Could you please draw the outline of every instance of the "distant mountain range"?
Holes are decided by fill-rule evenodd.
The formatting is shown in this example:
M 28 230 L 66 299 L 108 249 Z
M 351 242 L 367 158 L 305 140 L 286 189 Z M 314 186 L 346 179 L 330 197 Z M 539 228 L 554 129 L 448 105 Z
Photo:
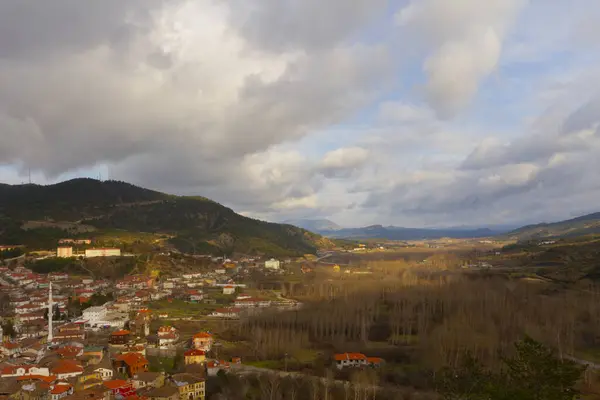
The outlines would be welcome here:
M 504 235 L 510 238 L 522 241 L 543 238 L 549 238 L 572 237 L 593 234 L 600 234 L 600 212 L 590 214 L 567 220 L 551 223 L 543 223 L 525 226 L 507 233 Z
M 567 220 L 551 223 L 543 223 L 524 226 L 516 229 L 510 225 L 493 225 L 478 227 L 463 226 L 444 228 L 411 228 L 392 226 L 375 225 L 357 228 L 343 228 L 328 219 L 301 220 L 289 221 L 287 223 L 306 229 L 330 238 L 343 239 L 362 239 L 407 240 L 436 239 L 445 237 L 452 238 L 464 238 L 497 237 L 522 241 L 543 238 L 573 237 L 591 234 L 600 234 L 600 212 L 598 212 Z
M 339 239 L 371 239 L 404 240 L 435 239 L 444 237 L 455 238 L 472 238 L 492 236 L 507 232 L 510 228 L 491 227 L 478 228 L 466 227 L 444 228 L 410 228 L 391 226 L 374 225 L 365 227 L 355 228 L 343 228 L 331 221 L 326 219 L 307 219 L 303 220 L 285 221 L 288 223 L 320 234 L 327 237 Z
M 331 240 L 303 229 L 285 224 L 269 223 L 245 217 L 218 203 L 203 197 L 175 196 L 138 187 L 124 182 L 87 179 L 76 179 L 52 185 L 10 185 L 0 184 L 0 244 L 24 244 L 32 248 L 53 248 L 59 238 L 81 235 L 93 236 L 95 231 L 123 231 L 135 233 L 154 233 L 169 235 L 171 244 L 183 251 L 191 252 L 219 254 L 235 252 L 273 256 L 299 255 L 316 252 L 319 248 L 333 247 Z
M 372 238 L 392 240 L 409 240 L 432 239 L 437 239 L 445 237 L 454 238 L 473 238 L 493 236 L 502 232 L 495 231 L 487 228 L 473 229 L 438 229 L 416 228 L 410 228 L 391 226 L 374 225 L 366 227 L 360 228 L 341 229 L 333 231 L 319 231 L 322 235 L 333 238 L 358 239 L 368 239 Z

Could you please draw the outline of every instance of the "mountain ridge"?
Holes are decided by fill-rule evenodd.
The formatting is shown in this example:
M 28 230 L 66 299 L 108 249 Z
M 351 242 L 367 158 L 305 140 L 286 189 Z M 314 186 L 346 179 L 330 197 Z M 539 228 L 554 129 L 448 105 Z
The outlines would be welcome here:
M 219 254 L 237 252 L 275 256 L 298 255 L 316 252 L 319 248 L 333 246 L 331 241 L 309 231 L 289 225 L 270 223 L 245 217 L 218 203 L 200 196 L 177 196 L 139 187 L 125 182 L 79 178 L 50 185 L 0 185 L 0 223 L 0 241 L 9 244 L 22 244 L 14 242 L 36 243 L 35 237 L 45 234 L 44 247 L 50 247 L 57 237 L 74 234 L 68 230 L 56 228 L 24 229 L 26 221 L 66 221 L 75 226 L 88 226 L 98 230 L 122 230 L 130 232 L 144 232 L 168 234 L 172 245 L 183 251 L 199 251 Z
M 555 222 L 547 223 L 530 224 L 506 233 L 504 236 L 522 241 L 543 238 L 555 238 L 581 236 L 591 234 L 596 234 L 600 233 L 600 212 L 595 212 L 589 214 L 565 220 Z
M 282 221 L 284 222 L 282 223 L 291 225 L 317 233 L 320 231 L 333 231 L 338 230 L 343 228 L 331 220 L 322 218 L 323 219 L 299 219 Z

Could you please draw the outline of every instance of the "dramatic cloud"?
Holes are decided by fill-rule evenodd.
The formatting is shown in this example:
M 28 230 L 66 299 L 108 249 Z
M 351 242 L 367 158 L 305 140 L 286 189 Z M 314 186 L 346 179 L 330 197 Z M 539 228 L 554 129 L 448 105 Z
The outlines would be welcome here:
M 595 210 L 600 188 L 600 53 L 596 38 L 600 3 L 592 0 L 452 0 L 355 0 L 288 0 L 197 1 L 193 0 L 57 0 L 50 2 L 7 0 L 0 3 L 0 178 L 13 182 L 22 181 L 31 168 L 35 182 L 51 182 L 66 177 L 109 171 L 110 177 L 173 193 L 206 195 L 250 216 L 274 220 L 327 217 L 343 225 L 390 223 L 401 225 L 455 225 L 553 220 Z
M 446 117 L 452 116 L 467 105 L 476 93 L 480 83 L 495 70 L 500 60 L 502 45 L 506 32 L 524 0 L 489 0 L 484 2 L 477 0 L 412 0 L 410 4 L 399 12 L 396 17 L 397 23 L 417 32 L 425 45 L 431 49 L 431 53 L 424 63 L 423 67 L 428 79 L 426 86 L 427 96 L 440 115 Z
M 340 176 L 345 177 L 352 172 L 362 167 L 368 160 L 369 156 L 369 152 L 365 149 L 358 147 L 352 147 L 348 148 L 341 148 L 330 152 L 325 155 L 320 166 L 322 173 L 330 177 Z
M 313 53 L 296 46 L 294 51 L 273 53 L 262 51 L 230 26 L 232 8 L 217 2 L 174 1 L 149 3 L 93 2 L 92 11 L 77 2 L 60 1 L 48 8 L 48 17 L 31 2 L 0 3 L 0 14 L 5 18 L 0 53 L 5 56 L 0 61 L 0 124 L 3 133 L 0 163 L 12 163 L 42 171 L 50 178 L 73 169 L 109 162 L 114 177 L 154 187 L 179 191 L 204 190 L 221 198 L 230 195 L 229 180 L 252 193 L 256 177 L 247 163 L 259 164 L 255 156 L 271 146 L 303 137 L 315 129 L 340 121 L 368 102 L 391 74 L 386 47 L 330 42 L 330 48 Z M 278 192 L 277 201 L 283 201 L 294 193 Z M 61 6 L 65 17 L 77 20 L 73 25 L 60 18 Z M 32 33 L 29 26 L 44 30 Z M 262 184 L 261 190 L 275 190 Z M 33 20 L 38 13 L 43 20 Z

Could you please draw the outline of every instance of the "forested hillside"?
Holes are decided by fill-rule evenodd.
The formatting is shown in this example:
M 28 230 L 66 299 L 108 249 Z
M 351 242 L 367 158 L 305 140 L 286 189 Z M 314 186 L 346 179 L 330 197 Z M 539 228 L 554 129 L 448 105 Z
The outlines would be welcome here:
M 34 247 L 51 248 L 59 237 L 89 235 L 95 230 L 122 230 L 132 232 L 164 233 L 170 235 L 172 244 L 184 251 L 225 253 L 240 252 L 255 254 L 266 254 L 275 256 L 314 253 L 319 247 L 332 245 L 330 241 L 305 230 L 288 225 L 274 224 L 247 218 L 220 204 L 202 197 L 185 197 L 169 195 L 121 182 L 112 181 L 102 182 L 91 179 L 77 179 L 49 186 L 29 185 L 0 185 L 0 243 L 23 244 Z

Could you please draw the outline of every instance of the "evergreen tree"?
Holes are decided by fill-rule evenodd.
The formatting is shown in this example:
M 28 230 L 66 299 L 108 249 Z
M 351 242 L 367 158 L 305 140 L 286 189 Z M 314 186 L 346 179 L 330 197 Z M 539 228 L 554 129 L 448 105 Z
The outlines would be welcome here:
M 448 400 L 571 400 L 576 398 L 579 394 L 575 387 L 585 368 L 570 360 L 561 360 L 552 351 L 533 339 L 527 337 L 522 341 L 515 343 L 516 355 L 510 358 L 503 358 L 503 368 L 498 372 L 492 372 L 485 369 L 469 354 L 459 368 L 454 369 L 446 368 L 441 371 L 437 378 L 438 391 Z

